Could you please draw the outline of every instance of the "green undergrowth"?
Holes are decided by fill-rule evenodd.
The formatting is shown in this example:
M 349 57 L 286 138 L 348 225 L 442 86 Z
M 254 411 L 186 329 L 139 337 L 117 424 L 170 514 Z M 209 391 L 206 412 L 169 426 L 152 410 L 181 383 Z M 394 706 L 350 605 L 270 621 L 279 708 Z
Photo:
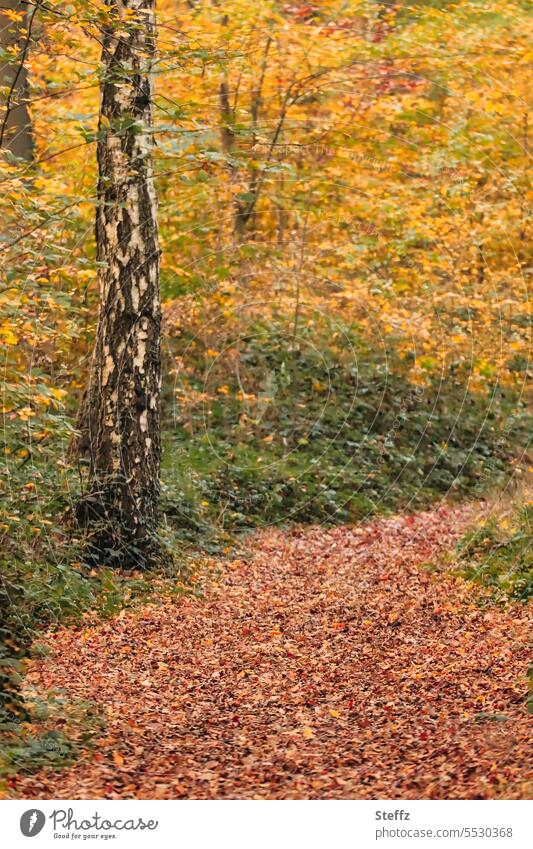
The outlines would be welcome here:
M 95 738 L 104 726 L 104 718 L 100 705 L 67 699 L 57 692 L 39 693 L 28 690 L 25 694 L 25 705 L 28 712 L 27 720 L 22 719 L 5 721 L 0 727 L 0 794 L 9 796 L 12 780 L 16 776 L 34 773 L 38 770 L 54 770 L 65 768 L 74 763 L 82 752 L 93 748 Z
M 479 526 L 464 536 L 457 545 L 456 569 L 465 577 L 493 590 L 495 597 L 501 600 L 509 599 L 527 601 L 533 597 L 533 502 L 517 508 L 510 516 L 494 516 L 487 519 Z
M 168 520 L 185 542 L 217 547 L 240 530 L 273 524 L 355 522 L 375 513 L 419 509 L 444 496 L 473 497 L 503 482 L 509 474 L 509 462 L 520 455 L 528 439 L 530 418 L 517 391 L 494 384 L 483 393 L 469 392 L 467 370 L 452 370 L 436 376 L 428 374 L 422 386 L 410 381 L 411 363 L 390 352 L 377 355 L 353 333 L 317 333 L 315 328 L 299 330 L 297 345 L 282 324 L 276 327 L 259 325 L 226 344 L 222 352 L 203 350 L 198 342 L 188 343 L 189 370 L 176 388 L 177 399 L 166 435 L 163 474 L 163 507 Z
M 533 502 L 529 502 L 514 507 L 512 511 L 491 516 L 461 538 L 451 559 L 453 572 L 484 587 L 489 594 L 488 599 L 504 605 L 510 601 L 528 603 L 533 597 Z M 533 661 L 527 671 L 529 691 L 525 698 L 528 711 L 533 714 Z

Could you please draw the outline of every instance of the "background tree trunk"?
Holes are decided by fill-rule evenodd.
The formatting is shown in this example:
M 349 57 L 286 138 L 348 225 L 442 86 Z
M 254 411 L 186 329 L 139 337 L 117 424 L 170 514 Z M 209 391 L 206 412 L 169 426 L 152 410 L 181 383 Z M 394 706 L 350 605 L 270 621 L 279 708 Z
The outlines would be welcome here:
M 79 522 L 90 529 L 90 546 L 100 561 L 141 567 L 154 557 L 160 462 L 160 342 L 161 320 L 157 210 L 152 163 L 152 86 L 151 71 L 155 50 L 154 0 L 108 0 L 111 23 L 104 30 L 102 61 L 104 73 L 99 128 L 98 155 L 99 174 L 96 225 L 97 258 L 100 265 L 100 310 L 90 378 L 80 418 L 80 451 L 89 453 L 89 489 L 76 510 Z
M 30 5 L 20 0 L 0 0 L 0 47 L 10 51 L 10 59 L 0 58 L 0 85 L 4 92 L 0 125 L 0 147 L 8 150 L 16 156 L 27 161 L 32 161 L 34 156 L 34 143 L 32 126 L 27 102 L 28 82 L 25 61 L 31 41 L 31 27 L 38 4 Z M 9 13 L 14 13 L 16 17 L 11 17 Z

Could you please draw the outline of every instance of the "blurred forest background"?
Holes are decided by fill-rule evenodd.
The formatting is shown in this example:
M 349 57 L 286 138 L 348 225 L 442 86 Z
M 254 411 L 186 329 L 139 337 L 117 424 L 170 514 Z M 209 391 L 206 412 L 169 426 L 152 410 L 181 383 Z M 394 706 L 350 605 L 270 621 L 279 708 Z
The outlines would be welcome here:
M 352 523 L 377 512 L 412 511 L 446 496 L 466 500 L 504 492 L 504 509 L 465 539 L 460 552 L 465 573 L 494 587 L 501 597 L 526 598 L 532 594 L 531 507 L 528 498 L 531 379 L 531 186 L 528 166 L 533 134 L 531 108 L 532 4 L 526 0 L 411 1 L 327 0 L 316 2 L 158 0 L 154 142 L 162 260 L 161 283 L 164 316 L 161 538 L 176 558 L 179 580 L 187 585 L 188 553 L 222 555 L 231 549 L 238 531 L 276 523 Z M 109 616 L 150 587 L 146 577 L 88 565 L 62 522 L 81 483 L 68 451 L 89 366 L 98 300 L 94 236 L 101 27 L 109 7 L 100 1 L 1 3 L 2 92 L 5 100 L 2 134 L 0 335 L 2 366 L 1 586 L 4 712 L 14 714 L 8 682 L 23 672 L 28 643 L 36 628 L 96 609 Z M 15 106 L 29 117 L 26 132 L 17 136 Z

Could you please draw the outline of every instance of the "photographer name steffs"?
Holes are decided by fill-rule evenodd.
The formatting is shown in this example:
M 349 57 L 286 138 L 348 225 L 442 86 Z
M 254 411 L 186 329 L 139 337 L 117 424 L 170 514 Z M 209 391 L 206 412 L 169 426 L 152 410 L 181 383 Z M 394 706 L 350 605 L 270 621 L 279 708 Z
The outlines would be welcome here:
M 77 838 L 100 837 L 104 839 L 117 836 L 112 832 L 129 831 L 142 831 L 147 830 L 154 831 L 158 826 L 158 820 L 151 820 L 145 821 L 142 817 L 128 818 L 120 818 L 113 820 L 102 816 L 96 812 L 92 817 L 76 819 L 72 807 L 67 810 L 61 809 L 54 810 L 48 817 L 52 821 L 54 832 L 54 837 L 62 839 Z M 76 833 L 83 831 L 83 835 Z

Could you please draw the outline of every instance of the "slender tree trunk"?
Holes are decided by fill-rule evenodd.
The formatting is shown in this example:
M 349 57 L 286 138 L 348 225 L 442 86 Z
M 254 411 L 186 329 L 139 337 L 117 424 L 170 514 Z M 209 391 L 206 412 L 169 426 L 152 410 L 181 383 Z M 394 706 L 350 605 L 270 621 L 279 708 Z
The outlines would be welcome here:
M 255 232 L 255 208 L 260 185 L 259 172 L 255 167 L 251 167 L 245 194 L 247 199 L 237 198 L 234 203 L 234 233 L 239 243 L 244 240 L 249 230 Z M 230 88 L 226 72 L 224 71 L 219 87 L 220 121 L 221 140 L 223 152 L 231 156 L 235 150 L 235 134 L 233 130 L 236 102 L 233 107 L 230 102 Z M 269 35 L 265 44 L 258 82 L 251 92 L 251 126 L 252 132 L 251 149 L 255 146 L 260 112 L 262 104 L 262 95 L 269 51 L 273 39 Z M 221 20 L 222 26 L 227 27 L 230 17 L 225 13 Z M 230 173 L 234 173 L 234 166 L 230 164 Z
M 160 344 L 161 322 L 157 212 L 152 163 L 152 68 L 155 50 L 155 0 L 107 0 L 111 20 L 104 30 L 102 61 L 103 75 L 98 148 L 99 175 L 96 226 L 97 259 L 99 263 L 100 308 L 90 379 L 80 417 L 80 452 L 89 454 L 89 488 L 77 510 L 78 521 L 90 530 L 90 547 L 101 562 L 115 562 L 129 566 L 143 566 L 150 562 L 158 551 L 155 542 L 160 463 Z
M 246 193 L 248 197 L 248 201 L 237 200 L 235 214 L 235 234 L 240 242 L 245 237 L 247 230 L 251 229 L 251 234 L 255 234 L 256 205 L 260 184 L 259 172 L 255 166 L 250 168 L 250 175 Z M 267 65 L 268 56 L 272 40 L 269 35 L 265 44 L 258 83 L 252 92 L 251 99 L 252 148 L 254 148 L 257 140 L 258 124 L 260 112 L 262 104 L 263 88 Z
M 31 29 L 38 3 L 36 2 L 30 6 L 23 0 L 0 0 L 0 47 L 10 51 L 11 60 L 0 60 L 0 82 L 3 92 L 0 120 L 0 147 L 9 151 L 17 157 L 32 162 L 34 155 L 34 143 L 32 125 L 27 103 L 28 86 L 27 71 L 25 63 L 31 40 Z

